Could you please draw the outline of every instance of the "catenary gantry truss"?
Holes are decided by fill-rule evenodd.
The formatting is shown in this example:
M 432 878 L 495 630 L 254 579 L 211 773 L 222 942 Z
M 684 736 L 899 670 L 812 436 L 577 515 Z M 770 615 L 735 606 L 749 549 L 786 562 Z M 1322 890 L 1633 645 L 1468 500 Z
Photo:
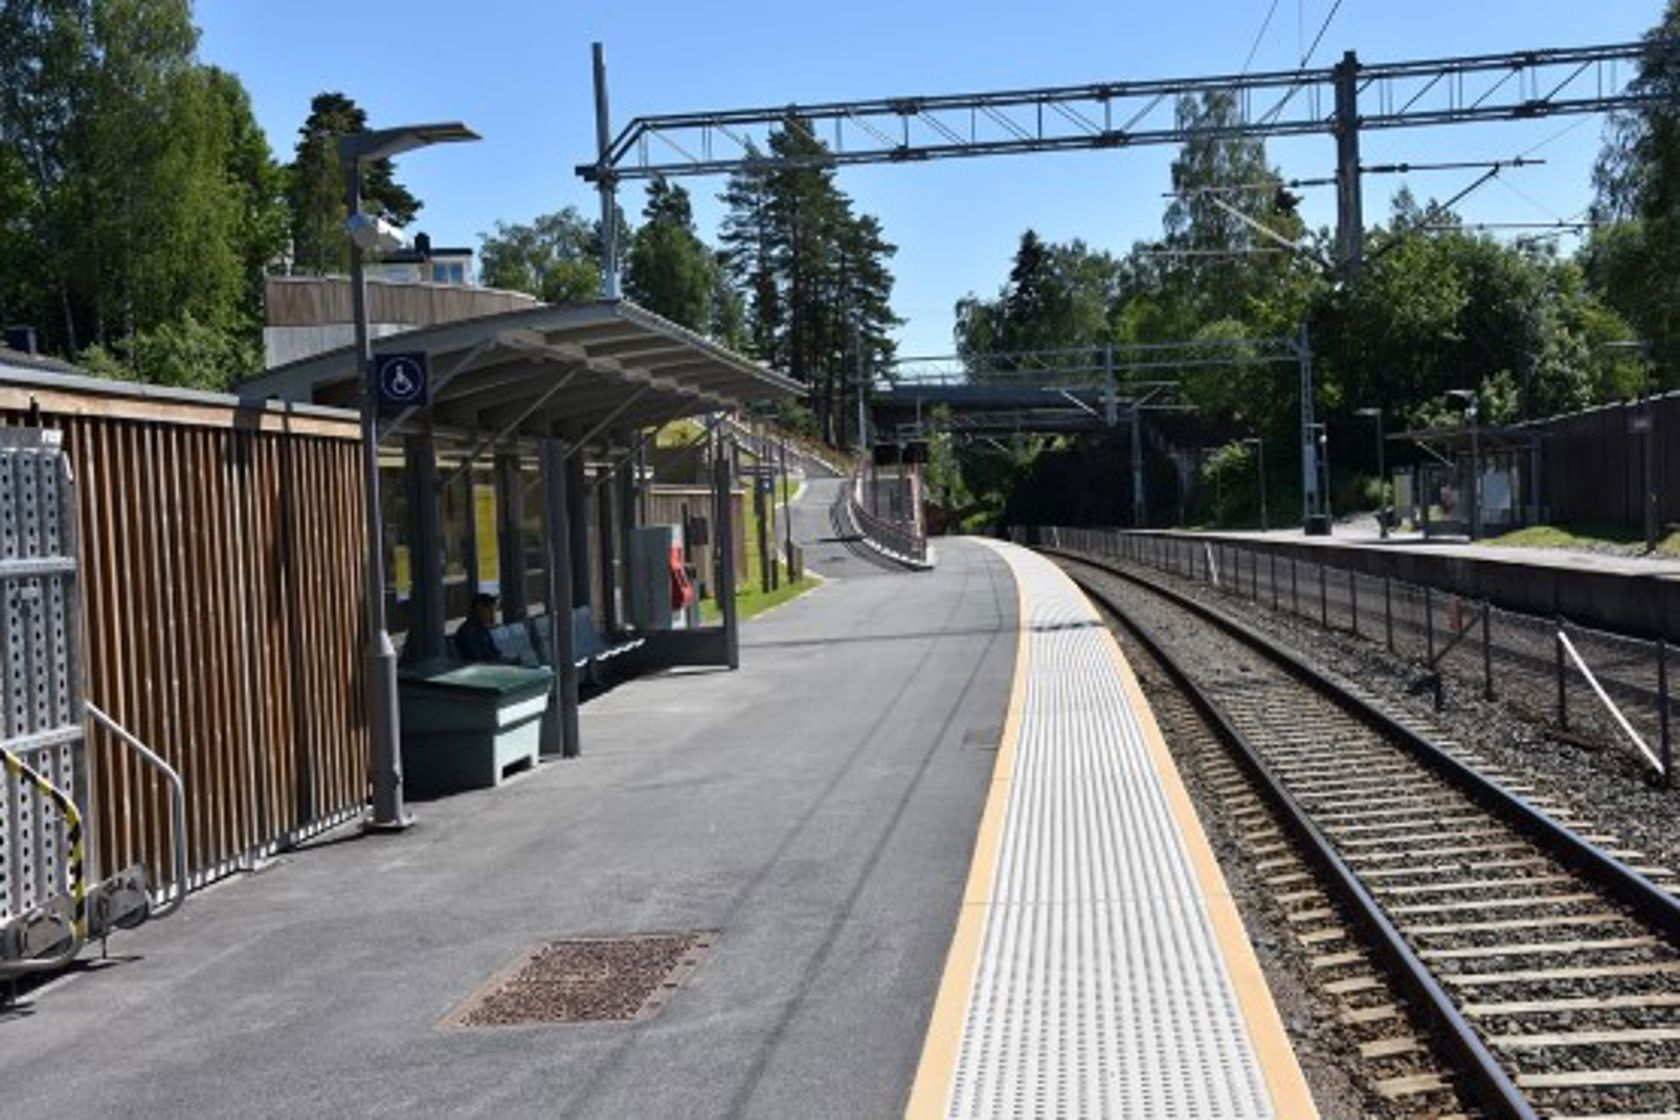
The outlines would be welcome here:
M 744 109 L 637 116 L 624 126 L 596 162 L 577 168 L 587 181 L 727 173 L 766 157 L 770 129 L 802 127 L 829 149 L 806 162 L 829 166 L 1180 143 L 1192 135 L 1283 136 L 1334 132 L 1336 126 L 1337 82 L 1350 75 L 1361 102 L 1359 128 L 1383 129 L 1495 120 L 1514 120 L 1633 107 L 1649 99 L 1625 84 L 1649 45 L 1631 43 L 1365 65 L 1350 54 L 1337 66 L 1177 79 L 1105 82 L 970 94 L 894 97 Z M 1237 123 L 1218 128 L 1176 117 L 1178 97 L 1227 93 L 1237 107 Z
M 1202 77 L 1106 82 L 965 94 L 897 97 L 637 116 L 613 136 L 608 123 L 604 63 L 596 46 L 597 159 L 576 169 L 603 192 L 603 214 L 610 214 L 614 188 L 619 181 L 726 173 L 792 166 L 837 166 L 1184 143 L 1191 138 L 1333 135 L 1337 143 L 1337 269 L 1350 279 L 1359 275 L 1364 257 L 1359 136 L 1364 131 L 1608 112 L 1651 103 L 1657 95 L 1629 82 L 1648 53 L 1677 49 L 1673 40 L 1642 42 L 1366 64 L 1351 50 L 1334 66 Z M 1226 94 L 1236 111 L 1215 120 L 1186 118 L 1177 111 L 1180 97 Z M 803 131 L 823 149 L 803 157 L 770 157 L 769 135 L 778 128 Z M 607 295 L 617 294 L 616 248 L 604 245 Z

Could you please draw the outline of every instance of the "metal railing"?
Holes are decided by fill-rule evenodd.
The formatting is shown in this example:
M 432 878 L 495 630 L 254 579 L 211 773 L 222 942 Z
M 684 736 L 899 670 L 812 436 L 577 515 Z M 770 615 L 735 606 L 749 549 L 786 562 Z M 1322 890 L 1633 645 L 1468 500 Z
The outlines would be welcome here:
M 1455 696 L 1497 700 L 1547 728 L 1553 738 L 1594 746 L 1632 742 L 1641 772 L 1649 767 L 1671 782 L 1673 702 L 1669 686 L 1666 642 L 1635 638 L 1500 608 L 1483 601 L 1388 577 L 1381 577 L 1224 540 L 1062 527 L 1037 529 L 1037 543 L 1064 551 L 1136 564 L 1204 584 L 1219 592 L 1324 630 L 1349 634 L 1379 644 L 1423 671 L 1413 686 L 1431 691 L 1438 709 Z M 1584 690 L 1598 699 L 1583 705 L 1573 698 Z
M 844 512 L 857 534 L 865 544 L 890 558 L 915 567 L 928 567 L 926 536 L 914 515 L 907 519 L 883 517 L 871 512 L 863 505 L 860 495 L 864 479 L 861 471 L 853 474 L 844 488 Z
M 89 715 L 164 776 L 171 789 L 172 846 L 173 882 L 166 887 L 160 880 L 153 894 L 149 916 L 154 919 L 167 917 L 180 907 L 188 890 L 189 876 L 187 841 L 186 796 L 184 781 L 175 768 L 92 702 L 85 701 L 84 706 Z

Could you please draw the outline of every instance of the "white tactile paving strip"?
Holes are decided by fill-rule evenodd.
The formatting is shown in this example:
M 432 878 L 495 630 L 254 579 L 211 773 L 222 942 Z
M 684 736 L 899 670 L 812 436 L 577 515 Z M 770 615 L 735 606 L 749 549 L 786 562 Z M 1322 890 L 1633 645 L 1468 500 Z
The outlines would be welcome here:
M 1078 589 L 1051 562 L 1021 548 L 999 545 L 1022 587 L 1026 626 L 1026 690 L 998 864 L 976 974 L 972 982 L 947 1112 L 952 1117 L 1262 1118 L 1275 1113 L 1185 845 L 1127 695 L 1100 619 Z

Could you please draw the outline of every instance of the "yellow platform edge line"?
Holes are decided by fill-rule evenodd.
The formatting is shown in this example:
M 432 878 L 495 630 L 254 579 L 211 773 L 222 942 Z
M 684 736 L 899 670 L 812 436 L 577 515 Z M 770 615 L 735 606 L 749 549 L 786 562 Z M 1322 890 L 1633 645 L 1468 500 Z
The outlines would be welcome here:
M 1203 893 L 1209 918 L 1243 1016 L 1276 1116 L 1282 1120 L 1316 1120 L 1319 1114 L 1302 1070 L 1231 892 L 1174 760 L 1133 669 L 1107 624 L 1102 631 L 1113 653 L 1129 703 L 1133 709 Z
M 995 884 L 1025 702 L 1030 630 L 1024 583 L 1013 566 L 1006 564 L 1017 589 L 1017 648 L 1010 699 L 961 904 L 905 1116 L 917 1120 L 930 1120 L 947 1115 L 969 1004 L 982 950 L 986 923 Z

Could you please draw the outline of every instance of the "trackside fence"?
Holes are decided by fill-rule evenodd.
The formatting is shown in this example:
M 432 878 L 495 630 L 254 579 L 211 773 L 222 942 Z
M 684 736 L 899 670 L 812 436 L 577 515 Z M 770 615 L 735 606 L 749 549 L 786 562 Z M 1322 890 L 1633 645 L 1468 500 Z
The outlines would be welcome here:
M 1320 629 L 1350 635 L 1378 645 L 1420 670 L 1410 686 L 1431 694 L 1437 709 L 1467 698 L 1498 699 L 1547 728 L 1550 736 L 1590 749 L 1611 749 L 1673 785 L 1672 742 L 1676 712 L 1670 672 L 1671 652 L 1665 642 L 1632 638 L 1549 618 L 1513 612 L 1434 588 L 1294 558 L 1232 542 L 1138 534 L 1106 529 L 1048 527 L 1010 531 L 1013 539 L 1073 555 L 1142 567 L 1200 585 L 1242 604 L 1245 613 L 1256 607 Z
M 911 567 L 928 567 L 926 535 L 919 520 L 912 510 L 902 510 L 900 516 L 879 515 L 867 507 L 863 497 L 865 486 L 875 484 L 860 470 L 856 471 L 843 489 L 843 516 L 856 534 L 875 550 Z

